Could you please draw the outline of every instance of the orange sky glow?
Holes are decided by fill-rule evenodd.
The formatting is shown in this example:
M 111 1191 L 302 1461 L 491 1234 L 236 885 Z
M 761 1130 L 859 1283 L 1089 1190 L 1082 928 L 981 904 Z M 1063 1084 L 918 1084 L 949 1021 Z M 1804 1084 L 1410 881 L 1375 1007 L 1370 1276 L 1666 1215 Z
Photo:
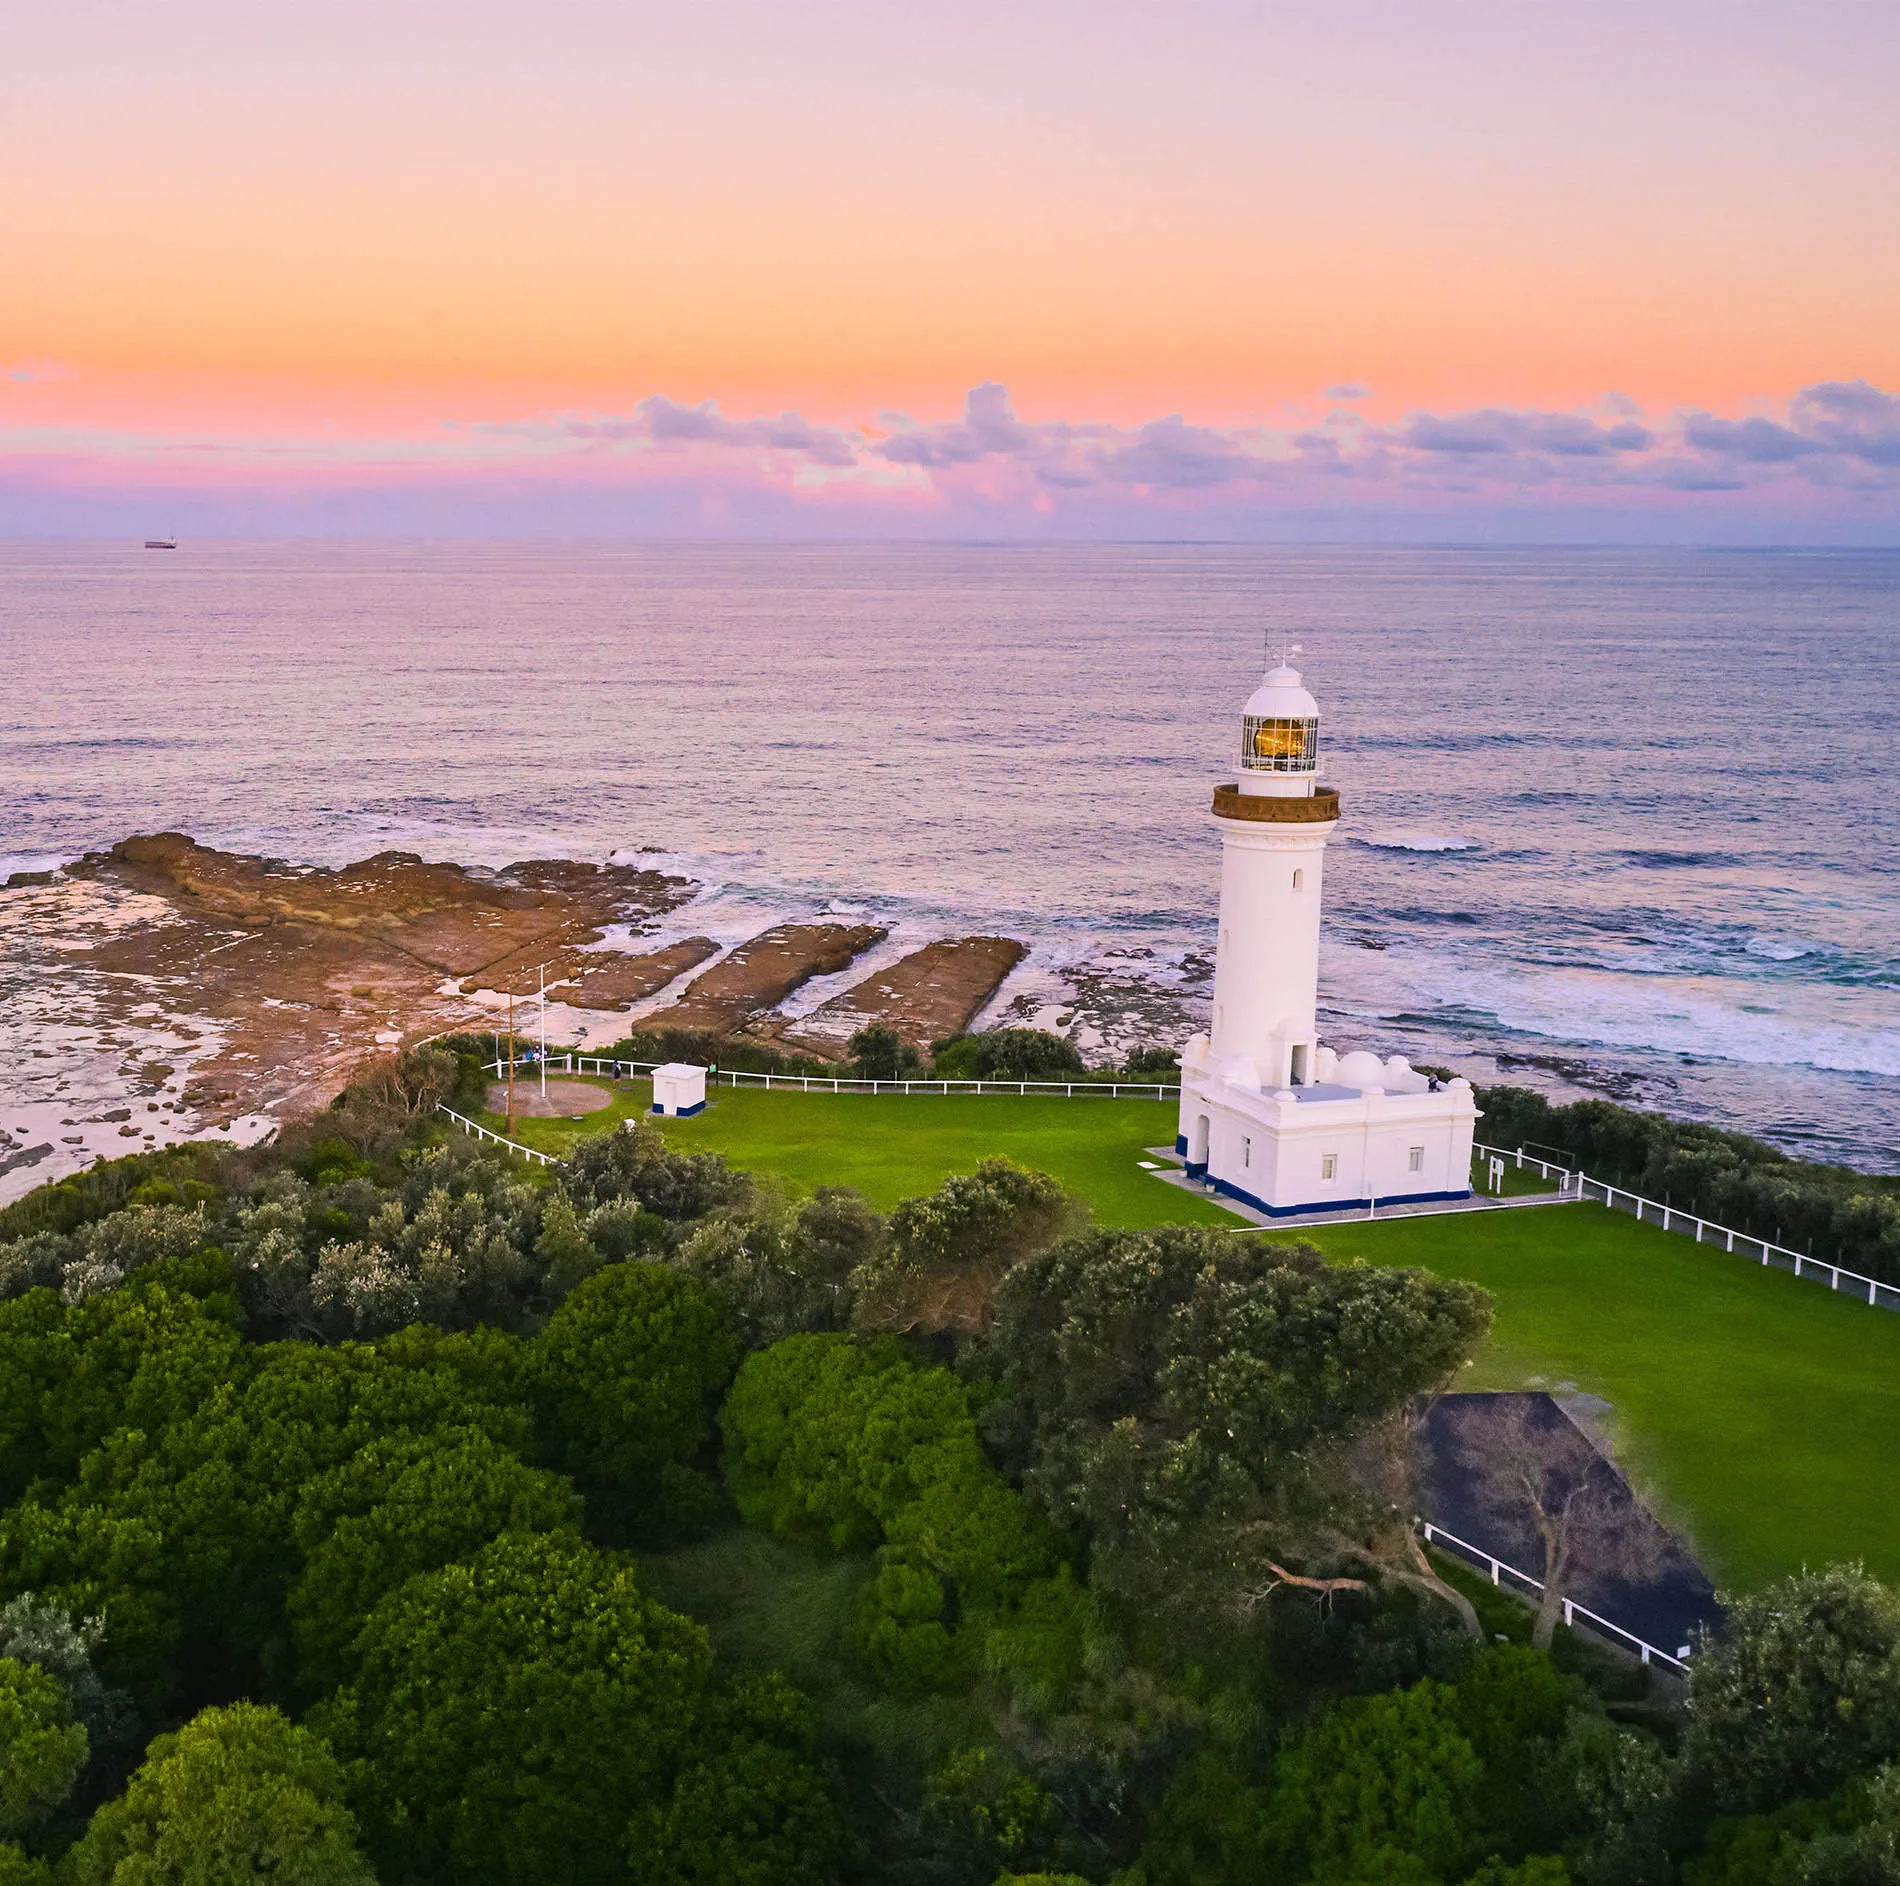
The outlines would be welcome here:
M 1522 6 L 1491 0 L 1399 3 L 959 6 L 523 3 L 291 6 L 184 0 L 161 31 L 120 0 L 76 0 L 0 70 L 0 452 L 10 484 L 182 476 L 210 450 L 252 465 L 412 466 L 560 457 L 572 442 L 495 444 L 548 415 L 627 415 L 654 396 L 744 420 L 791 411 L 866 441 L 957 418 L 971 387 L 999 382 L 1024 423 L 1138 429 L 1162 419 L 1289 441 L 1345 403 L 1373 428 L 1480 410 L 1590 414 L 1614 396 L 1662 440 L 1685 412 L 1787 425 L 1805 387 L 1900 389 L 1900 15 L 1885 5 Z M 1848 469 L 1830 478 L 1864 507 L 1885 466 L 1886 410 L 1861 399 Z M 1756 465 L 1819 464 L 1821 433 Z M 713 441 L 733 476 L 732 454 L 779 451 L 748 436 Z M 1675 466 L 1681 441 L 1642 448 Z

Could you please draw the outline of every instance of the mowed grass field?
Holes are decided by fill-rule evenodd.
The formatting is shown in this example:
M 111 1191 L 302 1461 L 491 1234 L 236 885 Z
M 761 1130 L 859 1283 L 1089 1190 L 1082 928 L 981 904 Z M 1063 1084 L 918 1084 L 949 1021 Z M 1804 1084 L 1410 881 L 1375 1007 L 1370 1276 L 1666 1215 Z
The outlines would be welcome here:
M 1858 1557 L 1883 1577 L 1900 1582 L 1900 1317 L 1590 1204 L 1340 1224 L 1296 1231 L 1335 1258 L 1424 1267 L 1481 1283 L 1494 1297 L 1493 1333 L 1457 1386 L 1473 1389 L 1573 1385 L 1610 1403 L 1607 1425 L 1617 1459 L 1668 1520 L 1690 1538 L 1717 1582 L 1743 1588 L 1806 1564 Z M 998 1153 L 1051 1173 L 1091 1199 L 1104 1226 L 1241 1222 L 1205 1199 L 1161 1183 L 1137 1164 L 1147 1147 L 1172 1142 L 1175 1113 L 1170 1103 L 1061 1098 L 840 1096 L 716 1088 L 703 1115 L 663 1124 L 671 1144 L 722 1152 L 736 1167 L 781 1175 L 795 1194 L 825 1183 L 853 1184 L 884 1209 Z M 650 1103 L 644 1084 L 621 1090 L 613 1109 L 577 1122 L 517 1120 L 519 1140 L 552 1153 Z
M 1744 1588 L 1807 1564 L 1858 1558 L 1887 1580 L 1900 1582 L 1900 1317 L 1593 1204 L 1344 1224 L 1302 1233 L 1333 1257 L 1421 1267 L 1478 1282 L 1492 1293 L 1495 1315 L 1488 1343 L 1457 1385 L 1474 1390 L 1572 1384 L 1611 1403 L 1608 1425 L 1616 1458 L 1669 1522 L 1688 1535 L 1716 1582 Z
M 1157 1182 L 1137 1165 L 1147 1147 L 1174 1143 L 1177 1111 L 1172 1102 L 1011 1096 L 890 1096 L 810 1094 L 780 1089 L 714 1087 L 702 1115 L 659 1122 L 669 1142 L 683 1150 L 720 1151 L 735 1168 L 782 1176 L 796 1195 L 828 1183 L 855 1186 L 881 1209 L 934 1189 L 952 1173 L 971 1171 L 984 1157 L 1003 1156 L 1051 1174 L 1093 1202 L 1098 1223 L 1116 1226 L 1239 1222 L 1212 1202 Z M 514 1138 L 540 1151 L 562 1152 L 581 1136 L 651 1107 L 650 1085 L 640 1081 L 618 1091 L 613 1108 L 576 1121 L 517 1118 Z M 503 1122 L 491 1112 L 480 1123 L 500 1132 Z

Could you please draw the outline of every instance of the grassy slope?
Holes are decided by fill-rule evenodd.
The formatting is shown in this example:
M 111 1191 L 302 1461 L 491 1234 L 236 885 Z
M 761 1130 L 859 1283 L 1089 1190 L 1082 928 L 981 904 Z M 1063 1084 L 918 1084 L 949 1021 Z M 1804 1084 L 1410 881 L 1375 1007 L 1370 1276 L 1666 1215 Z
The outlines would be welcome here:
M 1670 1518 L 1690 1535 L 1716 1578 L 1745 1586 L 1801 1565 L 1857 1556 L 1887 1578 L 1900 1578 L 1900 1319 L 1594 1206 L 1350 1223 L 1302 1233 L 1335 1256 L 1422 1266 L 1482 1283 L 1494 1296 L 1492 1339 L 1460 1385 L 1491 1388 L 1572 1382 L 1610 1402 L 1617 1457 Z M 799 1192 L 824 1182 L 856 1184 L 883 1208 L 997 1152 L 1052 1172 L 1094 1200 L 1099 1223 L 1236 1222 L 1230 1215 L 1139 1170 L 1142 1148 L 1172 1138 L 1173 1112 L 1165 1103 L 999 1097 L 898 1099 L 719 1089 L 705 1115 L 665 1126 L 676 1145 L 722 1150 L 737 1166 L 784 1175 Z M 521 1140 L 554 1151 L 648 1101 L 640 1086 L 586 1122 L 518 1122 Z
M 1308 1235 L 1332 1256 L 1420 1266 L 1484 1284 L 1495 1300 L 1491 1341 L 1458 1386 L 1492 1388 L 1568 1382 L 1608 1400 L 1618 1460 L 1692 1538 L 1716 1579 L 1746 1586 L 1807 1563 L 1858 1557 L 1887 1579 L 1900 1578 L 1900 1318 L 1591 1204 L 1506 1213 L 1345 1224 Z

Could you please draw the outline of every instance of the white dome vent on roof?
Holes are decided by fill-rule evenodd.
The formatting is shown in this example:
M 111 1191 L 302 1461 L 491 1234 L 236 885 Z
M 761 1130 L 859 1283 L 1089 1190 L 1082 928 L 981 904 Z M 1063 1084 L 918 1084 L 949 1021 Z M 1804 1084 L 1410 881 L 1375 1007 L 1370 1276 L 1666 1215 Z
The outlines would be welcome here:
M 1336 1076 L 1338 1083 L 1349 1087 L 1358 1088 L 1384 1084 L 1385 1067 L 1378 1057 L 1369 1051 L 1359 1050 L 1340 1056 Z

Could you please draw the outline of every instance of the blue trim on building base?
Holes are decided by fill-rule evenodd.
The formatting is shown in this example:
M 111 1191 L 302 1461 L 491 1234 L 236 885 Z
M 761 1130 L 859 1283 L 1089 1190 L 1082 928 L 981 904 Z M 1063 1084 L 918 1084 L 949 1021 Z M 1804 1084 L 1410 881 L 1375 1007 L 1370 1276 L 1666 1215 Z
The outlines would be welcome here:
M 662 1106 L 655 1104 L 649 1109 L 651 1113 L 669 1117 L 685 1118 L 695 1116 L 705 1110 L 706 1102 L 703 1101 L 690 1106 L 678 1109 L 672 1115 L 666 1115 Z
M 1456 1190 L 1381 1197 L 1376 1201 L 1366 1198 L 1318 1202 L 1287 1206 L 1274 1206 L 1228 1181 L 1215 1177 L 1210 1182 L 1215 1193 L 1231 1198 L 1271 1217 L 1287 1217 L 1315 1213 L 1366 1211 L 1377 1205 L 1396 1205 L 1459 1201 L 1473 1196 L 1471 1187 Z M 1198 1174 L 1190 1167 L 1190 1175 L 1205 1177 L 1205 1167 Z
M 1177 1135 L 1175 1143 L 1175 1151 L 1184 1158 L 1188 1150 L 1188 1143 L 1187 1136 L 1183 1133 Z

